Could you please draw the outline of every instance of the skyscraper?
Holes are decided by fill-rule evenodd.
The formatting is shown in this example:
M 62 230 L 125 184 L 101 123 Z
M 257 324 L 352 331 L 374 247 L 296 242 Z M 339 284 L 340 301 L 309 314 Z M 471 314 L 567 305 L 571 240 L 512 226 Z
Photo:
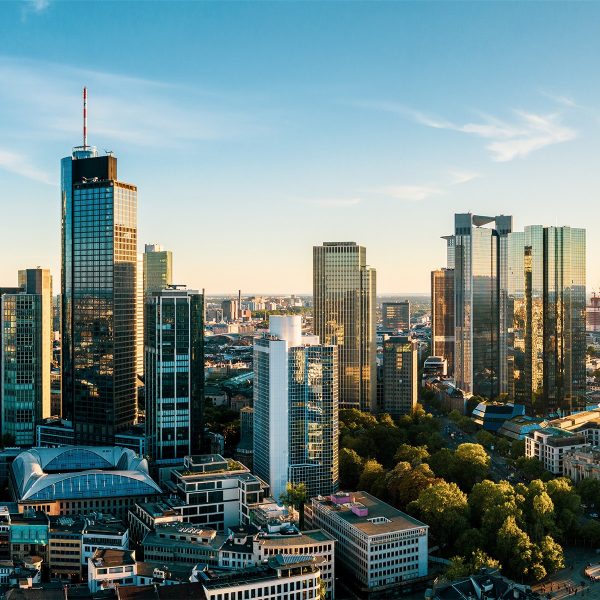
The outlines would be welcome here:
M 223 320 L 229 322 L 233 322 L 238 318 L 239 310 L 239 306 L 237 300 L 233 299 L 227 299 L 222 302 Z
M 61 160 L 62 240 L 62 389 L 63 417 L 73 422 L 76 444 L 113 444 L 115 433 L 135 423 L 137 410 L 136 387 L 136 279 L 137 257 L 137 187 L 117 179 L 117 159 L 111 154 L 99 157 L 95 147 L 88 146 L 84 137 L 84 145 L 73 149 L 72 155 Z
M 410 329 L 410 302 L 407 300 L 404 301 L 394 302 L 382 302 L 382 325 L 384 329 L 399 331 L 397 330 L 408 332 Z
M 376 286 L 376 271 L 366 264 L 366 249 L 353 242 L 327 242 L 313 248 L 313 285 L 314 331 L 324 345 L 336 345 L 338 350 L 340 408 L 376 409 L 376 331 L 375 320 Z
M 454 256 L 455 272 L 455 341 L 454 372 L 457 385 L 463 390 L 493 399 L 507 390 L 507 333 L 506 302 L 507 254 L 507 235 L 512 231 L 512 216 L 487 217 L 468 214 L 455 214 Z M 484 227 L 490 223 L 494 223 L 495 228 Z
M 172 252 L 164 249 L 160 244 L 146 244 L 143 259 L 143 267 L 144 271 L 143 282 L 145 295 L 150 295 L 168 288 L 173 283 L 172 270 Z
M 287 482 L 305 482 L 309 495 L 330 494 L 338 489 L 338 412 L 336 347 L 319 345 L 315 336 L 302 336 L 300 316 L 271 316 L 269 332 L 254 342 L 254 417 L 253 424 L 254 472 L 270 484 L 272 493 L 277 499 L 285 490 Z
M 158 464 L 182 461 L 184 456 L 200 453 L 203 422 L 204 363 L 203 356 L 203 295 L 197 291 L 181 289 L 168 289 L 146 297 L 145 360 L 146 428 L 148 453 Z
M 13 436 L 18 447 L 35 445 L 35 427 L 42 419 L 51 416 L 51 397 L 50 378 L 52 355 L 52 279 L 48 270 L 39 268 L 18 271 L 20 291 L 0 295 L 0 405 L 2 409 L 2 433 Z
M 417 404 L 418 386 L 418 360 L 417 341 L 408 336 L 392 336 L 385 340 L 383 344 L 383 410 L 395 418 L 412 413 Z
M 432 314 L 431 318 L 432 332 L 432 355 L 444 357 L 447 361 L 448 373 L 453 374 L 455 335 L 454 328 L 455 324 L 454 305 L 454 269 L 440 269 L 431 272 L 431 284 Z
M 512 334 L 509 340 L 509 357 L 514 357 L 513 387 L 514 396 L 529 407 L 530 411 L 542 415 L 559 410 L 565 413 L 585 408 L 585 305 L 586 301 L 585 250 L 585 230 L 566 227 L 545 227 L 536 224 L 509 236 L 509 279 L 508 294 L 509 318 Z
M 144 316 L 145 298 L 143 281 L 143 254 L 138 252 L 137 257 L 136 280 L 136 375 L 143 379 L 144 371 Z

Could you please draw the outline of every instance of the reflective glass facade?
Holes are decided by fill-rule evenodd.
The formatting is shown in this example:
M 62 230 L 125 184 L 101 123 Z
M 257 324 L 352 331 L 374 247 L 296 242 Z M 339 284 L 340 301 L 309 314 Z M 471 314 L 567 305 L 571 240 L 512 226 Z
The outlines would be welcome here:
M 506 356 L 507 338 L 506 297 L 505 291 L 507 272 L 507 236 L 512 228 L 512 216 L 483 217 L 470 214 L 455 214 L 454 257 L 455 271 L 455 376 L 457 384 L 461 389 L 493 399 L 507 390 Z M 495 228 L 484 227 L 493 221 Z
M 410 328 L 410 303 L 407 299 L 406 301 L 394 302 L 386 302 L 382 303 L 382 325 L 383 329 L 387 329 L 395 331 L 408 331 Z
M 305 482 L 309 498 L 318 495 L 328 495 L 337 491 L 339 486 L 338 441 L 339 432 L 336 346 L 304 346 L 291 349 L 289 355 L 289 455 L 290 459 L 289 478 L 292 483 Z
M 146 299 L 146 326 L 145 339 L 146 429 L 148 453 L 155 462 L 167 462 L 200 452 L 201 444 L 204 375 L 203 352 L 203 296 L 197 292 L 189 290 L 165 290 Z
M 448 374 L 452 374 L 454 370 L 454 346 L 455 342 L 454 333 L 454 269 L 442 269 L 431 272 L 432 324 L 432 355 L 444 357 L 447 361 Z
M 511 345 L 509 350 L 514 356 L 514 393 L 516 398 L 528 406 L 531 412 L 545 416 L 549 413 L 559 411 L 565 413 L 585 408 L 585 301 L 586 287 L 585 264 L 585 230 L 566 227 L 545 227 L 537 225 L 526 228 L 523 234 L 512 234 L 510 259 L 515 277 L 508 294 L 513 300 Z
M 366 249 L 351 242 L 328 242 L 313 248 L 314 331 L 323 345 L 336 345 L 338 349 L 340 408 L 376 409 L 377 388 L 376 379 L 376 334 L 375 317 L 376 295 L 376 271 L 366 265 Z
M 412 413 L 417 404 L 418 384 L 418 361 L 417 342 L 409 337 L 403 336 L 393 336 L 384 341 L 383 348 L 383 410 L 395 418 Z
M 97 157 L 93 150 L 77 152 L 62 161 L 62 210 L 63 222 L 62 253 L 63 417 L 73 421 L 76 443 L 89 444 L 113 443 L 115 433 L 135 423 L 137 410 L 136 387 L 136 280 L 137 258 L 137 187 L 117 181 L 117 160 L 112 156 Z
M 144 293 L 147 295 L 159 292 L 172 285 L 172 252 L 168 250 L 164 250 L 161 246 L 154 244 L 146 244 L 143 259 L 143 277 Z

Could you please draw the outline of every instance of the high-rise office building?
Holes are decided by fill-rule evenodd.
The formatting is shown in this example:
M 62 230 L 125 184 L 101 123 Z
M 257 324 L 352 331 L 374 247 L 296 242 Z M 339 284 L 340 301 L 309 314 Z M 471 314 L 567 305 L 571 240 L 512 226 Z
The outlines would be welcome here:
M 454 372 L 457 385 L 463 390 L 489 398 L 494 398 L 507 391 L 507 328 L 506 305 L 507 251 L 507 237 L 512 229 L 512 216 L 486 217 L 468 214 L 455 214 L 454 256 L 455 272 L 455 341 Z M 494 222 L 494 228 L 485 226 Z
M 238 319 L 239 309 L 238 301 L 234 299 L 227 299 L 222 302 L 223 320 L 227 322 L 232 322 Z
M 338 409 L 336 348 L 330 345 L 326 346 L 319 345 L 316 336 L 302 336 L 301 316 L 271 316 L 269 332 L 254 342 L 254 411 L 253 428 L 254 470 L 257 475 L 269 483 L 273 495 L 277 498 L 284 492 L 288 482 L 305 482 L 309 495 L 330 494 L 338 489 Z
M 440 356 L 446 359 L 449 374 L 453 374 L 455 334 L 454 309 L 454 269 L 440 269 L 431 272 L 431 288 L 432 314 L 431 318 L 432 336 L 432 346 L 431 351 L 433 356 Z
M 62 233 L 62 388 L 63 418 L 72 421 L 76 443 L 93 445 L 112 444 L 116 433 L 131 426 L 136 420 L 137 407 L 136 388 L 136 279 L 137 257 L 137 187 L 117 179 L 117 159 L 112 154 L 101 156 L 84 139 L 84 145 L 73 149 L 73 154 L 61 161 Z
M 585 230 L 567 227 L 546 227 L 535 225 L 509 235 L 507 304 L 510 330 L 508 358 L 512 371 L 512 384 L 509 388 L 517 399 L 527 405 L 530 411 L 544 416 L 557 410 L 566 413 L 585 408 L 585 314 L 586 292 L 585 257 Z
M 0 400 L 2 424 L 2 434 L 11 434 L 18 446 L 35 446 L 35 427 L 42 419 L 50 416 L 51 408 L 52 318 L 52 279 L 48 270 L 38 268 L 19 271 L 19 292 L 0 295 Z
M 418 360 L 417 341 L 408 336 L 391 336 L 383 342 L 383 404 L 382 409 L 396 419 L 403 415 L 411 415 L 416 406 L 418 394 Z
M 145 351 L 145 384 L 147 448 L 152 460 L 159 464 L 182 462 L 185 455 L 198 454 L 201 450 L 203 419 L 204 364 L 203 353 L 203 295 L 197 291 L 181 289 L 167 289 L 146 298 Z
M 366 248 L 351 242 L 326 242 L 313 248 L 313 281 L 314 331 L 324 345 L 334 345 L 338 347 L 339 383 L 340 408 L 376 409 L 377 388 L 376 377 L 376 329 L 375 318 L 376 296 L 376 271 L 366 264 Z
M 410 309 L 410 302 L 407 300 L 404 301 L 394 302 L 382 302 L 382 325 L 383 329 L 408 332 L 410 329 L 410 318 L 411 314 Z
M 168 288 L 173 283 L 172 268 L 173 259 L 171 251 L 164 249 L 160 244 L 146 244 L 143 259 L 143 283 L 145 295 L 150 295 Z
M 143 254 L 138 252 L 137 257 L 136 282 L 136 375 L 143 380 L 144 370 L 144 313 L 145 301 L 143 271 Z

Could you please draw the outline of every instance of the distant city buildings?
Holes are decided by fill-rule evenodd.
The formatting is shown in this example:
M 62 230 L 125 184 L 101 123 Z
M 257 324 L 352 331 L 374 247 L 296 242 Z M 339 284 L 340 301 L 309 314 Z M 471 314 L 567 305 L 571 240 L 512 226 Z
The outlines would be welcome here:
M 382 302 L 382 325 L 383 329 L 390 330 L 394 332 L 402 331 L 407 333 L 410 329 L 411 308 L 409 300 L 394 302 Z
M 377 397 L 375 308 L 376 304 L 376 271 L 366 264 L 366 248 L 351 242 L 326 242 L 313 248 L 313 289 L 314 331 L 323 345 L 334 345 L 338 347 L 339 389 L 340 407 L 364 410 L 375 410 Z
M 117 179 L 117 159 L 112 154 L 99 157 L 95 147 L 85 145 L 73 149 L 73 154 L 61 161 L 62 233 L 62 268 L 61 283 L 62 301 L 62 416 L 72 422 L 77 443 L 95 445 L 112 444 L 116 433 L 131 426 L 135 422 L 137 413 L 136 372 L 137 202 L 137 187 Z
M 204 375 L 203 347 L 204 343 L 203 295 L 194 290 L 178 289 L 166 289 L 146 297 L 145 366 L 145 389 L 147 450 L 152 460 L 159 465 L 164 464 L 182 462 L 184 457 L 201 451 L 201 440 L 203 431 Z
M 269 332 L 254 342 L 254 376 L 253 461 L 255 473 L 269 483 L 273 495 L 277 498 L 285 491 L 287 483 L 305 483 L 310 496 L 331 493 L 338 488 L 338 390 L 337 347 L 329 345 L 320 345 L 316 336 L 302 336 L 301 316 L 270 316 Z
M 52 319 L 52 279 L 48 270 L 38 268 L 18 271 L 19 288 L 13 292 L 0 295 L 0 397 L 2 434 L 9 436 L 9 444 L 25 447 L 35 445 L 36 425 L 51 414 Z
M 383 342 L 383 411 L 395 418 L 405 415 L 411 415 L 416 406 L 418 397 L 418 360 L 417 341 L 408 336 L 391 336 Z

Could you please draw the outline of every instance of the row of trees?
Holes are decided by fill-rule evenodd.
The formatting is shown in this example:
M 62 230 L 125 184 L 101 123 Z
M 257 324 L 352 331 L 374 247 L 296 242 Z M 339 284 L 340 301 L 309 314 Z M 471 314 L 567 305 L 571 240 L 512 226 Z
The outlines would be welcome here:
M 497 447 L 500 437 L 478 433 L 476 438 L 484 444 L 466 443 L 453 450 L 444 447 L 439 432 L 439 422 L 419 408 L 413 415 L 396 422 L 385 415 L 379 417 L 354 411 L 341 411 L 340 477 L 342 489 L 364 489 L 429 524 L 431 545 L 439 545 L 439 552 L 452 560 L 448 577 L 461 576 L 483 566 L 500 567 L 507 576 L 526 581 L 536 581 L 564 566 L 562 544 L 566 542 L 600 544 L 600 526 L 597 522 L 582 520 L 582 496 L 589 504 L 600 503 L 600 482 L 584 482 L 576 489 L 568 479 L 560 478 L 543 481 L 537 477 L 543 469 L 540 463 L 522 456 L 522 442 L 501 444 L 501 451 L 518 466 L 528 469 L 529 484 L 502 481 L 495 483 L 489 479 L 490 458 L 484 447 Z

